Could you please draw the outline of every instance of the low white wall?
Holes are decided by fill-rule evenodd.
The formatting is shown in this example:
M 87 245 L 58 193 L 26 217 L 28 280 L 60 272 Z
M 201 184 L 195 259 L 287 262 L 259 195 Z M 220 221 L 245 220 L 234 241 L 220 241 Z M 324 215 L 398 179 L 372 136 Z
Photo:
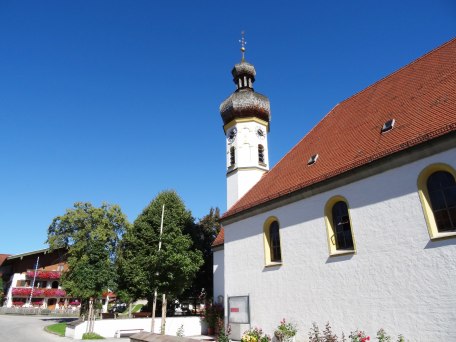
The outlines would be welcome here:
M 104 337 L 115 337 L 116 331 L 118 330 L 133 329 L 142 329 L 145 331 L 150 332 L 151 324 L 151 318 L 137 318 L 133 319 L 107 319 L 95 321 L 94 332 Z M 177 331 L 183 324 L 184 334 L 186 336 L 202 335 L 202 325 L 201 318 L 196 316 L 191 317 L 168 317 L 166 320 L 165 334 L 168 335 L 176 336 Z M 82 339 L 82 336 L 86 331 L 87 322 L 83 322 L 75 327 L 74 329 L 67 327 L 65 334 L 65 336 L 74 338 L 75 339 Z M 155 318 L 155 333 L 160 333 L 161 322 L 161 318 Z

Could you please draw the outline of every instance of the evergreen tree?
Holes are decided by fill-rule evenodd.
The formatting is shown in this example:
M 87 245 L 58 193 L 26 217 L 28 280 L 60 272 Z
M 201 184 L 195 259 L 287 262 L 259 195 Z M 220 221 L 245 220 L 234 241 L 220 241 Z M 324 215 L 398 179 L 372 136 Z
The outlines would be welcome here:
M 183 233 L 195 224 L 193 218 L 176 192 L 172 191 L 165 191 L 158 194 L 154 200 L 145 208 L 135 221 L 131 229 L 124 235 L 119 253 L 119 257 L 117 261 L 119 277 L 119 289 L 134 299 L 145 298 L 151 302 L 156 288 L 159 294 L 166 294 L 169 300 L 179 295 L 190 286 L 198 270 L 203 262 L 201 252 L 192 248 L 192 239 Z M 162 210 L 164 204 L 164 220 L 161 250 L 158 251 Z
M 211 248 L 212 244 L 219 232 L 221 227 L 219 222 L 220 216 L 220 211 L 218 207 L 214 208 L 210 208 L 209 213 L 199 220 L 198 224 L 190 225 L 188 226 L 186 232 L 191 236 L 193 243 L 193 248 L 197 250 L 201 251 L 204 260 L 203 264 L 199 270 L 195 279 L 190 288 L 185 291 L 182 297 L 186 299 L 190 297 L 195 299 L 204 296 L 211 299 L 213 295 L 213 269 L 212 250 Z

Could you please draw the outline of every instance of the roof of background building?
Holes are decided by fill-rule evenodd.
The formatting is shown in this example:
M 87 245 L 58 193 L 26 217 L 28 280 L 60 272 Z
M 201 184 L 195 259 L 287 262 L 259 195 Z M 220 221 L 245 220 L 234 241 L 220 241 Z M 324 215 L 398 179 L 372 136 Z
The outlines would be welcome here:
M 0 254 L 0 266 L 2 266 L 3 262 L 11 255 L 7 254 Z
M 8 260 L 20 258 L 27 256 L 38 254 L 44 254 L 51 251 L 48 249 L 40 249 L 42 250 L 38 250 L 24 253 L 15 255 L 11 255 L 7 258 Z
M 215 247 L 220 246 L 224 244 L 224 227 L 221 227 L 219 233 L 214 241 L 213 240 L 212 247 Z
M 337 105 L 248 192 L 233 205 L 221 218 L 224 219 L 318 183 L 398 152 L 452 132 L 456 131 L 456 38 L 450 41 L 372 85 Z M 382 134 L 381 130 L 385 123 L 394 118 L 394 128 Z M 308 165 L 309 157 L 318 155 L 316 162 Z

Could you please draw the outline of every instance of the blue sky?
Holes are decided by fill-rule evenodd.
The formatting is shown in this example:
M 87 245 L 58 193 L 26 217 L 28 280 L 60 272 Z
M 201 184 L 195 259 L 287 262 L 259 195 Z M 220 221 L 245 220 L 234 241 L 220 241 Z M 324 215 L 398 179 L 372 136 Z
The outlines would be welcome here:
M 247 49 L 246 57 L 257 69 L 255 89 L 270 98 L 272 117 L 269 139 L 270 161 L 273 166 L 292 147 L 336 104 L 436 47 L 456 36 L 456 3 L 450 0 L 418 1 L 244 1 L 24 1 L 1 0 L 0 7 L 0 253 L 14 254 L 45 248 L 47 228 L 55 216 L 62 214 L 77 201 L 88 201 L 98 206 L 102 201 L 119 204 L 132 222 L 160 190 L 175 189 L 196 218 L 204 216 L 213 205 L 226 211 L 225 142 L 218 106 L 234 90 L 230 70 L 240 60 L 239 43 L 241 29 L 246 31 Z

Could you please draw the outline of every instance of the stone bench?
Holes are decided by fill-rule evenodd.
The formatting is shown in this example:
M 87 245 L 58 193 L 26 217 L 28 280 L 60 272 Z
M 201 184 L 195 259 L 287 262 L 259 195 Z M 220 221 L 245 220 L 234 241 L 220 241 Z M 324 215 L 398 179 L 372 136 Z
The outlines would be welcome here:
M 125 337 L 133 335 L 139 333 L 143 332 L 144 329 L 140 328 L 138 329 L 120 329 L 116 331 L 114 336 L 115 338 L 119 338 L 123 336 Z

